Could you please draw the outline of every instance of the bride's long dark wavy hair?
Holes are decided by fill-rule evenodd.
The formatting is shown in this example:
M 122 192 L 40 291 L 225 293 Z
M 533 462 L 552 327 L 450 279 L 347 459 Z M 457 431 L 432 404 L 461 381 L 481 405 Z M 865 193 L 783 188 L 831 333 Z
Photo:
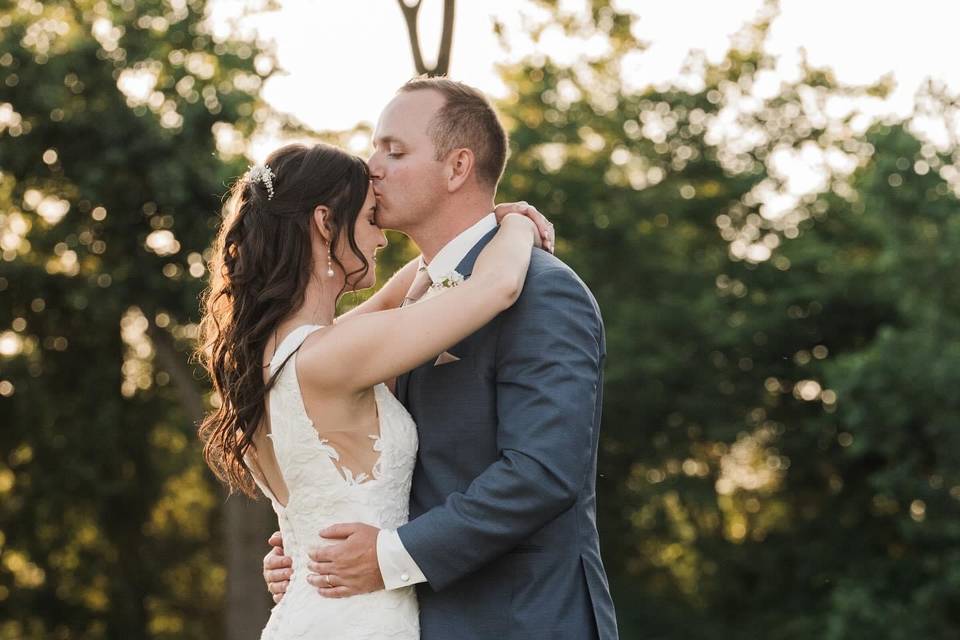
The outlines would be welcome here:
M 325 143 L 310 147 L 296 144 L 276 150 L 265 162 L 274 175 L 272 199 L 263 181 L 239 180 L 231 188 L 209 266 L 210 284 L 204 295 L 197 356 L 210 376 L 220 404 L 201 423 L 198 433 L 203 445 L 203 456 L 215 475 L 230 488 L 254 497 L 256 488 L 243 457 L 265 415 L 265 397 L 280 371 L 264 382 L 263 363 L 265 345 L 279 323 L 302 306 L 308 281 L 314 268 L 311 235 L 314 209 L 321 204 L 330 209 L 330 246 L 335 248 L 342 233 L 352 253 L 358 257 L 363 267 L 347 275 L 347 282 L 360 282 L 370 266 L 354 239 L 354 228 L 368 192 L 369 169 L 363 160 Z M 343 271 L 343 265 L 335 254 L 331 257 Z

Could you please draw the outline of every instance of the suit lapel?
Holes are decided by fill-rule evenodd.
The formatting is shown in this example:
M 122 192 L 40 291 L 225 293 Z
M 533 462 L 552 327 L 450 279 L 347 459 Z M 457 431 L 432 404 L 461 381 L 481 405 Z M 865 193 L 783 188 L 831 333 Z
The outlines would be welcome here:
M 481 251 L 492 239 L 498 231 L 499 227 L 495 227 L 483 236 L 470 250 L 456 267 L 456 271 L 464 277 L 464 279 L 469 278 L 472 274 L 475 262 Z
M 495 227 L 482 237 L 468 252 L 457 266 L 456 271 L 466 279 L 471 276 L 477 258 L 482 250 L 496 234 L 498 227 Z M 397 398 L 410 410 L 409 397 L 409 390 L 411 383 L 411 379 L 415 376 L 417 369 L 410 372 L 402 374 L 397 378 Z M 434 366 L 432 360 L 417 368 Z

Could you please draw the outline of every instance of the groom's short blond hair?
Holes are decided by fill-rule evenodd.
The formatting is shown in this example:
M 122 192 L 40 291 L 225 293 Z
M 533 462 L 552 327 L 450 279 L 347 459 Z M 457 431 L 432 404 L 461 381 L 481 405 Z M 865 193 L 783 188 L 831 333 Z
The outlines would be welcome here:
M 469 148 L 475 156 L 477 179 L 495 190 L 504 170 L 508 149 L 508 137 L 492 105 L 482 92 L 463 83 L 446 78 L 421 76 L 408 81 L 397 92 L 404 93 L 422 90 L 434 90 L 444 96 L 446 102 L 438 111 L 428 126 L 428 132 L 434 145 L 436 159 L 441 160 L 454 149 Z

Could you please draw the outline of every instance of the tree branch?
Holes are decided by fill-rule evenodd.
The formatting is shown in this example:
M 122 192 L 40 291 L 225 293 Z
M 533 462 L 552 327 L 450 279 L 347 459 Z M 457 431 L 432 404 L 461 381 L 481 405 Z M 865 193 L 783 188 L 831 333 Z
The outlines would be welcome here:
M 403 13 L 407 27 L 410 44 L 414 59 L 414 63 L 417 74 L 426 74 L 427 71 L 423 61 L 418 33 L 417 18 L 421 4 L 421 0 L 412 5 L 408 5 L 404 0 L 397 0 Z
M 436 64 L 431 75 L 448 75 L 451 54 L 454 19 L 455 0 L 445 0 L 444 5 L 443 30 L 441 38 L 441 42 Z
M 449 69 L 451 55 L 455 8 L 455 0 L 444 0 L 443 29 L 436 64 L 431 68 L 424 63 L 419 36 L 417 19 L 423 0 L 418 0 L 412 5 L 403 0 L 397 0 L 405 18 L 415 68 L 418 75 L 427 75 L 431 76 L 446 75 Z

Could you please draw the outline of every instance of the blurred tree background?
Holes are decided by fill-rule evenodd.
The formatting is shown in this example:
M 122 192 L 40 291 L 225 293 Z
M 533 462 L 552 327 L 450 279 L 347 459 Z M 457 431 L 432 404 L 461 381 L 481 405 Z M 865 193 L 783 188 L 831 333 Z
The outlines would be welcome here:
M 512 155 L 498 200 L 527 199 L 549 215 L 559 230 L 558 253 L 590 283 L 604 312 L 609 344 L 599 500 L 603 549 L 624 638 L 847 639 L 953 638 L 960 623 L 960 399 L 960 293 L 955 284 L 960 262 L 960 152 L 955 140 L 934 145 L 924 131 L 958 131 L 960 99 L 931 84 L 909 119 L 876 121 L 861 106 L 883 98 L 890 86 L 845 87 L 827 70 L 805 66 L 799 78 L 779 78 L 764 45 L 776 4 L 744 28 L 721 64 L 692 53 L 687 74 L 670 86 L 633 90 L 620 79 L 623 60 L 644 50 L 614 2 L 591 0 L 589 14 L 567 13 L 558 2 L 541 0 L 542 20 L 525 25 L 532 38 L 557 28 L 572 37 L 606 39 L 604 52 L 568 66 L 537 54 L 500 69 L 513 94 L 499 105 L 512 137 Z M 315 134 L 271 111 L 259 94 L 276 66 L 268 45 L 211 30 L 205 0 L 0 2 L 0 638 L 256 638 L 268 604 L 258 571 L 271 523 L 264 507 L 225 497 L 201 462 L 194 426 L 208 390 L 187 359 L 195 333 L 207 251 L 227 184 L 246 169 L 245 143 L 267 119 L 279 119 L 290 133 L 339 141 L 357 132 Z M 412 250 L 395 236 L 381 267 L 387 273 Z M 798 173 L 809 173 L 808 189 L 797 189 Z
M 259 553 L 271 522 L 240 500 L 226 502 L 198 459 L 194 424 L 202 414 L 206 386 L 186 362 L 194 339 L 207 248 L 217 223 L 219 199 L 229 181 L 247 168 L 237 145 L 267 115 L 258 90 L 273 68 L 272 58 L 255 44 L 213 34 L 204 20 L 206 2 L 121 0 L 117 2 L 0 2 L 0 221 L 2 250 L 0 318 L 3 386 L 0 473 L 0 543 L 0 638 L 184 638 L 239 637 L 234 630 L 261 623 L 268 606 L 257 558 L 238 554 L 244 540 Z M 229 602 L 231 616 L 219 615 Z

